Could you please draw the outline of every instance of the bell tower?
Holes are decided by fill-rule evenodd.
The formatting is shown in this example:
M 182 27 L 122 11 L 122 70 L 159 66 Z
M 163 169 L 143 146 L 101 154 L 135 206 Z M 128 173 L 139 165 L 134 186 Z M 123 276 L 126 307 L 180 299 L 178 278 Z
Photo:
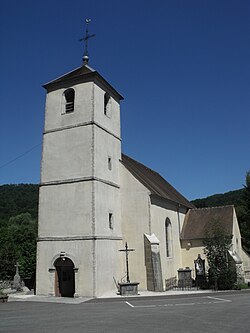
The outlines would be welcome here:
M 120 118 L 120 102 L 123 98 L 99 73 L 88 65 L 88 58 L 85 53 L 85 59 L 82 66 L 44 85 L 47 92 L 46 100 L 45 119 L 39 200 L 39 219 L 37 251 L 37 294 L 44 295 L 81 296 L 98 296 L 109 290 L 115 289 L 113 277 L 120 276 L 120 264 L 118 252 L 122 245 L 121 227 L 120 186 L 119 165 L 121 157 Z

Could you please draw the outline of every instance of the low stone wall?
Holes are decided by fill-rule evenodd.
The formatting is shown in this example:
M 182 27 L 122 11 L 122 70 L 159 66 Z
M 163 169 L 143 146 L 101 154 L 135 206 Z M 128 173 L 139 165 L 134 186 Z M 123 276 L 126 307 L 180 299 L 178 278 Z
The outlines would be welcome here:
M 176 276 L 171 278 L 165 279 L 165 289 L 166 291 L 169 290 L 173 289 L 177 287 L 177 278 Z

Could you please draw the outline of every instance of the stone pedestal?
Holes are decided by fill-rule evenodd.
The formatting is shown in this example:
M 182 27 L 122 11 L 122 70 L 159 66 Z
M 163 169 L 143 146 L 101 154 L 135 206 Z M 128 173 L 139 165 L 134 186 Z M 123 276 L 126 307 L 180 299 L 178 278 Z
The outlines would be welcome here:
M 138 295 L 138 288 L 139 282 L 127 282 L 125 283 L 118 283 L 120 295 L 123 296 Z

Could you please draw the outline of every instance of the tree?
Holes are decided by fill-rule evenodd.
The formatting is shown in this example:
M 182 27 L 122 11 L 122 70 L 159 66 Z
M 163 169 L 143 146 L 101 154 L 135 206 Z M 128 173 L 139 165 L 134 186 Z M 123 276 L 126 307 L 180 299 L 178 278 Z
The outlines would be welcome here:
M 232 289 L 237 281 L 237 277 L 235 265 L 230 257 L 228 250 L 229 250 L 232 244 L 232 235 L 226 235 L 222 227 L 219 222 L 214 220 L 210 224 L 206 231 L 206 238 L 204 242 L 205 247 L 204 252 L 206 256 L 208 262 L 209 268 L 209 282 L 210 286 L 214 286 L 215 289 L 223 290 L 228 289 Z
M 0 228 L 0 279 L 6 280 L 13 279 L 15 272 L 15 265 L 18 260 L 20 266 L 19 271 L 22 278 L 29 278 L 35 273 L 36 261 L 36 248 L 37 226 L 37 222 L 33 219 L 29 213 L 23 213 L 16 216 L 10 218 L 7 224 Z
M 249 254 L 250 252 L 250 172 L 249 170 L 246 174 L 246 178 L 245 180 L 246 184 L 244 185 L 242 202 L 242 209 L 239 220 L 241 229 L 243 245 L 245 249 Z

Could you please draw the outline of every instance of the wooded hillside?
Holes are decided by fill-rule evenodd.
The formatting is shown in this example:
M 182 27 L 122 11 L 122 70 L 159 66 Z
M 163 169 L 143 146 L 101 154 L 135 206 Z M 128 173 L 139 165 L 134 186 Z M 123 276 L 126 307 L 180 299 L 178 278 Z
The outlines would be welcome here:
M 233 205 L 236 207 L 242 206 L 243 205 L 244 197 L 244 189 L 238 189 L 240 190 L 230 191 L 229 192 L 222 194 L 217 194 L 204 198 L 191 201 L 197 208 L 212 207 L 222 206 L 227 205 Z
M 37 219 L 38 213 L 38 197 L 39 185 L 35 184 L 21 184 L 17 185 L 0 185 L 0 226 L 2 226 L 8 222 L 10 218 L 23 213 L 29 213 L 33 219 Z

